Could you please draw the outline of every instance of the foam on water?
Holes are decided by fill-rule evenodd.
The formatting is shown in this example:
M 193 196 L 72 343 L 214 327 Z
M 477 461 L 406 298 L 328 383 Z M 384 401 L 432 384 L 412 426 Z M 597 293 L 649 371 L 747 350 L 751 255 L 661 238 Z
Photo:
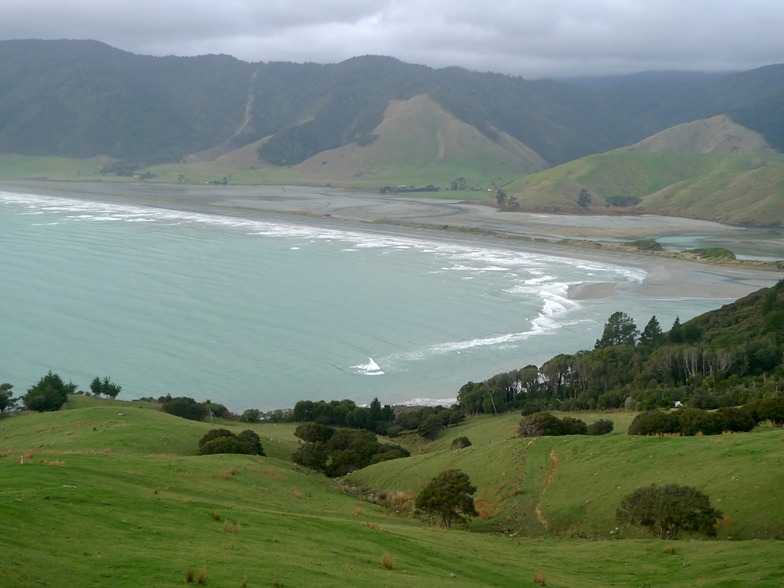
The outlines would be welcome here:
M 370 376 L 384 375 L 384 371 L 382 371 L 378 364 L 370 357 L 368 363 L 350 366 L 359 373 Z
M 83 372 L 89 382 L 95 364 L 123 385 L 124 394 L 193 393 L 220 401 L 234 409 L 287 407 L 300 398 L 350 397 L 361 402 L 377 396 L 385 403 L 401 402 L 415 395 L 441 402 L 466 382 L 552 357 L 551 350 L 595 340 L 603 322 L 625 299 L 621 293 L 612 300 L 577 301 L 567 298 L 568 286 L 586 280 L 632 284 L 645 278 L 645 272 L 635 268 L 523 251 L 285 222 L 276 222 L 82 200 L 0 192 L 0 202 L 18 216 L 32 216 L 39 231 L 19 230 L 31 243 L 21 245 L 3 261 L 26 287 L 30 264 L 61 272 L 68 291 L 30 278 L 30 291 L 41 295 L 29 301 L 7 289 L 2 300 L 20 300 L 41 309 L 40 321 L 53 321 L 63 332 L 53 336 L 43 361 L 69 379 Z M 35 368 L 36 342 L 31 338 L 29 351 L 20 340 L 12 362 L 28 361 Z M 75 348 L 65 343 L 72 329 L 90 334 Z M 641 311 L 667 321 L 667 313 L 635 300 Z M 11 325 L 18 336 L 23 336 L 30 324 Z M 119 262 L 116 286 L 106 277 Z M 683 308 L 672 308 L 673 313 L 687 319 Z M 19 379 L 20 389 L 34 382 Z M 24 372 L 25 379 L 41 375 Z

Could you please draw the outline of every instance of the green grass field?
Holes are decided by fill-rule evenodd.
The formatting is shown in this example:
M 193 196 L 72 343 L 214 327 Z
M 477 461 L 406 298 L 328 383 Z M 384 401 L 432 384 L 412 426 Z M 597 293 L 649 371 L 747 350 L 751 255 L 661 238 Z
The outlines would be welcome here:
M 286 459 L 298 443 L 291 424 L 220 423 L 238 431 L 250 426 L 259 433 L 269 457 L 230 455 L 195 456 L 197 441 L 212 426 L 170 416 L 145 403 L 102 400 L 75 396 L 57 413 L 14 415 L 0 419 L 0 566 L 3 586 L 182 586 L 189 576 L 210 586 L 780 586 L 784 580 L 781 540 L 740 541 L 741 535 L 781 536 L 782 432 L 778 429 L 725 437 L 630 439 L 618 431 L 604 438 L 514 439 L 517 415 L 476 418 L 449 430 L 414 457 L 377 465 L 354 474 L 353 479 L 377 488 L 415 488 L 446 467 L 462 467 L 478 487 L 477 502 L 484 515 L 463 529 L 446 530 L 343 494 L 335 482 L 295 465 Z M 620 491 L 669 476 L 686 474 L 685 482 L 704 488 L 733 521 L 720 531 L 721 540 L 664 542 L 650 539 L 610 540 L 593 531 L 612 528 L 611 514 Z M 457 434 L 471 438 L 473 446 L 456 452 L 448 445 Z M 543 493 L 552 464 L 551 451 L 559 456 L 558 468 Z M 612 415 L 619 429 L 629 423 L 630 414 Z M 535 507 L 539 503 L 549 529 L 536 522 Z M 527 537 L 524 529 L 541 529 Z

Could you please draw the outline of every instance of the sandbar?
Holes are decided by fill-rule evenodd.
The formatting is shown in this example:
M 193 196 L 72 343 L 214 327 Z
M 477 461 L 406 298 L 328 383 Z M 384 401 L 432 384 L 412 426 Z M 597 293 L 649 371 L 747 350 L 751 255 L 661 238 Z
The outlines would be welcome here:
M 627 216 L 586 216 L 520 213 L 503 213 L 486 204 L 450 199 L 350 191 L 338 189 L 290 186 L 224 186 L 138 182 L 72 182 L 33 180 L 2 180 L 0 186 L 1 191 L 35 194 L 259 219 L 276 219 L 339 228 L 479 244 L 483 246 L 528 251 L 570 258 L 591 260 L 643 269 L 648 277 L 632 287 L 637 295 L 661 299 L 696 298 L 736 299 L 782 280 L 784 273 L 739 266 L 722 266 L 625 252 L 569 246 L 559 242 L 563 239 L 583 239 L 609 242 L 645 238 L 707 234 L 730 241 L 743 239 L 749 230 L 706 221 L 649 215 Z M 585 282 L 570 286 L 568 296 L 576 300 L 611 296 L 616 292 L 617 284 Z

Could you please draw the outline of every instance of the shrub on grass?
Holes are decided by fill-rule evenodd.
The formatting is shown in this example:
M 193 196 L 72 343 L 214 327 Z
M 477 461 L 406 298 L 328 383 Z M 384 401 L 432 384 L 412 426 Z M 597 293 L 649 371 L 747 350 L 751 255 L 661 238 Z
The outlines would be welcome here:
M 561 435 L 563 430 L 561 420 L 550 413 L 546 412 L 538 412 L 525 417 L 521 420 L 518 431 L 519 437 L 556 436 Z
M 661 539 L 674 539 L 680 531 L 692 531 L 712 536 L 716 535 L 716 524 L 723 514 L 711 506 L 708 496 L 694 488 L 673 484 L 662 486 L 654 484 L 639 489 L 622 499 L 621 504 L 616 513 L 619 524 L 628 524 L 645 527 L 655 536 Z
M 757 424 L 752 415 L 748 412 L 740 408 L 730 407 L 725 407 L 717 410 L 715 414 L 722 422 L 722 432 L 726 431 L 735 432 L 748 432 L 754 429 Z
M 638 414 L 632 422 L 628 430 L 628 434 L 633 435 L 644 435 L 671 434 L 680 433 L 680 420 L 677 414 L 655 410 L 650 410 Z
M 380 562 L 381 566 L 385 569 L 390 570 L 394 569 L 395 565 L 395 561 L 393 557 L 389 553 L 385 552 L 382 556 Z
M 608 434 L 614 430 L 614 425 L 613 421 L 606 419 L 600 419 L 587 426 L 587 435 L 594 435 L 598 436 Z
M 218 454 L 243 453 L 241 444 L 235 435 L 228 437 L 217 437 L 201 445 L 198 452 L 203 455 Z
M 470 440 L 466 436 L 462 436 L 454 439 L 451 444 L 451 449 L 456 450 L 471 446 L 472 444 Z
M 521 412 L 522 416 L 528 416 L 535 413 L 539 412 L 543 412 L 546 408 L 540 402 L 533 400 L 528 400 L 523 404 Z
M 585 422 L 577 418 L 566 416 L 561 419 L 561 427 L 562 435 L 587 435 L 587 426 Z
M 686 436 L 703 435 L 716 435 L 726 432 L 749 432 L 755 427 L 757 422 L 754 416 L 755 410 L 746 408 L 741 409 L 725 407 L 715 411 L 711 411 L 695 408 L 687 408 L 673 412 L 647 411 L 638 415 L 629 427 L 628 433 L 634 435 L 645 435 L 678 434 Z
M 241 453 L 252 455 L 258 455 L 265 456 L 265 453 L 263 449 L 259 435 L 251 430 L 245 430 L 236 435 L 242 449 Z
M 186 397 L 167 397 L 162 403 L 162 409 L 169 414 L 191 420 L 200 421 L 204 419 L 208 413 L 208 409 L 204 404 L 197 402 L 192 398 Z
M 307 442 L 325 442 L 329 440 L 335 432 L 335 428 L 325 425 L 312 422 L 305 422 L 298 425 L 295 430 L 295 436 Z
M 225 453 L 233 453 L 265 456 L 265 454 L 258 435 L 254 432 L 250 430 L 243 431 L 238 436 L 226 429 L 213 429 L 204 435 L 199 442 L 199 453 L 203 455 Z
M 227 429 L 223 428 L 215 428 L 217 429 L 212 429 L 202 436 L 199 442 L 200 449 L 204 444 L 217 438 L 224 437 L 233 437 L 234 433 Z
M 780 427 L 784 426 L 784 396 L 776 396 L 778 397 L 766 398 L 760 401 L 758 408 L 758 414 L 761 421 L 768 420 L 776 427 Z

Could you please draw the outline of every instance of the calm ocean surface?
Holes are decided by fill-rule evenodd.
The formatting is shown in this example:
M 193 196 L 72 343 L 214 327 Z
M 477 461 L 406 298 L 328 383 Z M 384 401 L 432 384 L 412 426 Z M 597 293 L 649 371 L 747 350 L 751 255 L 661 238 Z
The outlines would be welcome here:
M 450 242 L 400 237 L 287 222 L 269 222 L 97 202 L 0 192 L 0 307 L 2 311 L 0 381 L 13 383 L 18 397 L 50 369 L 87 390 L 93 377 L 108 375 L 123 388 L 121 399 L 173 394 L 221 402 L 233 410 L 287 408 L 300 399 L 351 399 L 363 404 L 378 396 L 383 404 L 453 398 L 464 383 L 532 363 L 538 365 L 557 354 L 592 347 L 610 313 L 621 309 L 643 326 L 654 313 L 665 330 L 678 315 L 682 321 L 728 302 L 720 299 L 653 300 L 633 295 L 632 287 L 646 276 L 639 268 Z M 567 285 L 587 281 L 619 282 L 616 296 L 598 300 L 571 301 L 566 298 Z

